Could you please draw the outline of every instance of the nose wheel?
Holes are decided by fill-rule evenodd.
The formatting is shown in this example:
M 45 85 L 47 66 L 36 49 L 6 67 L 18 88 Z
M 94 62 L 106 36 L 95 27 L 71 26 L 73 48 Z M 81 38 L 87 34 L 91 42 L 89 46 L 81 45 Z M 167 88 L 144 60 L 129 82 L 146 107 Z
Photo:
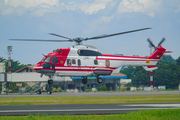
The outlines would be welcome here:
M 53 80 L 48 80 L 48 84 L 53 84 Z
M 35 92 L 38 94 L 41 94 L 41 90 L 39 90 Z

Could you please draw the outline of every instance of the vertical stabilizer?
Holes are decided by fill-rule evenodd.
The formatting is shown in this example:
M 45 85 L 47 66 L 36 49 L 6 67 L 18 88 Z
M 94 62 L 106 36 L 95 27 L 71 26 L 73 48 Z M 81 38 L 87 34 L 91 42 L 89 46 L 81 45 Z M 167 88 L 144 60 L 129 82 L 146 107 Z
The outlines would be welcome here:
M 162 56 L 166 51 L 166 49 L 161 46 L 157 47 L 156 51 L 147 58 L 151 59 L 160 59 Z

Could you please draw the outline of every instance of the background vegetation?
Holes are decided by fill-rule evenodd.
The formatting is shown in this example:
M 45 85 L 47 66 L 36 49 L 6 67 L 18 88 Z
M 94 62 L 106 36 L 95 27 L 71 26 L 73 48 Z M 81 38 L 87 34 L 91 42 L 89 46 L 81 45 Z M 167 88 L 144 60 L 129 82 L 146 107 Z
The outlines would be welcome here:
M 154 86 L 161 86 L 165 85 L 167 89 L 177 89 L 180 82 L 180 57 L 176 60 L 175 61 L 172 57 L 168 57 L 169 59 L 168 61 L 166 58 L 162 58 L 158 63 L 157 65 L 158 69 L 153 71 L 153 80 Z M 132 79 L 132 86 L 138 87 L 141 86 L 150 86 L 150 72 L 143 69 L 143 67 L 130 67 L 128 68 L 123 70 L 120 72 L 126 74 L 129 79 Z M 166 60 L 163 60 L 164 59 Z

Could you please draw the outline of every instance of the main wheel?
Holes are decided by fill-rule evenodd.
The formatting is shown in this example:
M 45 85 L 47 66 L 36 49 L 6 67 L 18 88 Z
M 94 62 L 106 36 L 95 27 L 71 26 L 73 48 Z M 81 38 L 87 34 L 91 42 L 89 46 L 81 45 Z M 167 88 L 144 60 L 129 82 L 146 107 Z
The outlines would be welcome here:
M 103 79 L 101 78 L 97 78 L 97 82 L 100 83 L 104 82 L 103 81 Z
M 49 89 L 47 92 L 48 96 L 49 95 L 52 93 Z
M 53 84 L 53 80 L 48 80 L 48 84 Z
M 82 79 L 82 83 L 85 84 L 87 84 L 87 79 L 83 78 L 85 79 Z
M 38 94 L 41 94 L 41 90 L 39 90 L 35 92 Z

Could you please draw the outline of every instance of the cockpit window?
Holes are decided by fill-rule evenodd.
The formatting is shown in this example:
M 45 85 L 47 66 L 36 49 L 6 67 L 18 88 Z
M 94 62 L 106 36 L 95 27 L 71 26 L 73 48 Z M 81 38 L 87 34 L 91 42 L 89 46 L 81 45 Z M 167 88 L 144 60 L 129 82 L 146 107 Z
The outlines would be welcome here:
M 41 61 L 42 62 L 44 62 L 46 58 L 45 56 Z
M 78 54 L 81 56 L 101 56 L 103 55 L 99 52 L 91 50 L 78 50 Z
M 51 57 L 49 57 L 43 62 L 50 62 L 51 61 Z

